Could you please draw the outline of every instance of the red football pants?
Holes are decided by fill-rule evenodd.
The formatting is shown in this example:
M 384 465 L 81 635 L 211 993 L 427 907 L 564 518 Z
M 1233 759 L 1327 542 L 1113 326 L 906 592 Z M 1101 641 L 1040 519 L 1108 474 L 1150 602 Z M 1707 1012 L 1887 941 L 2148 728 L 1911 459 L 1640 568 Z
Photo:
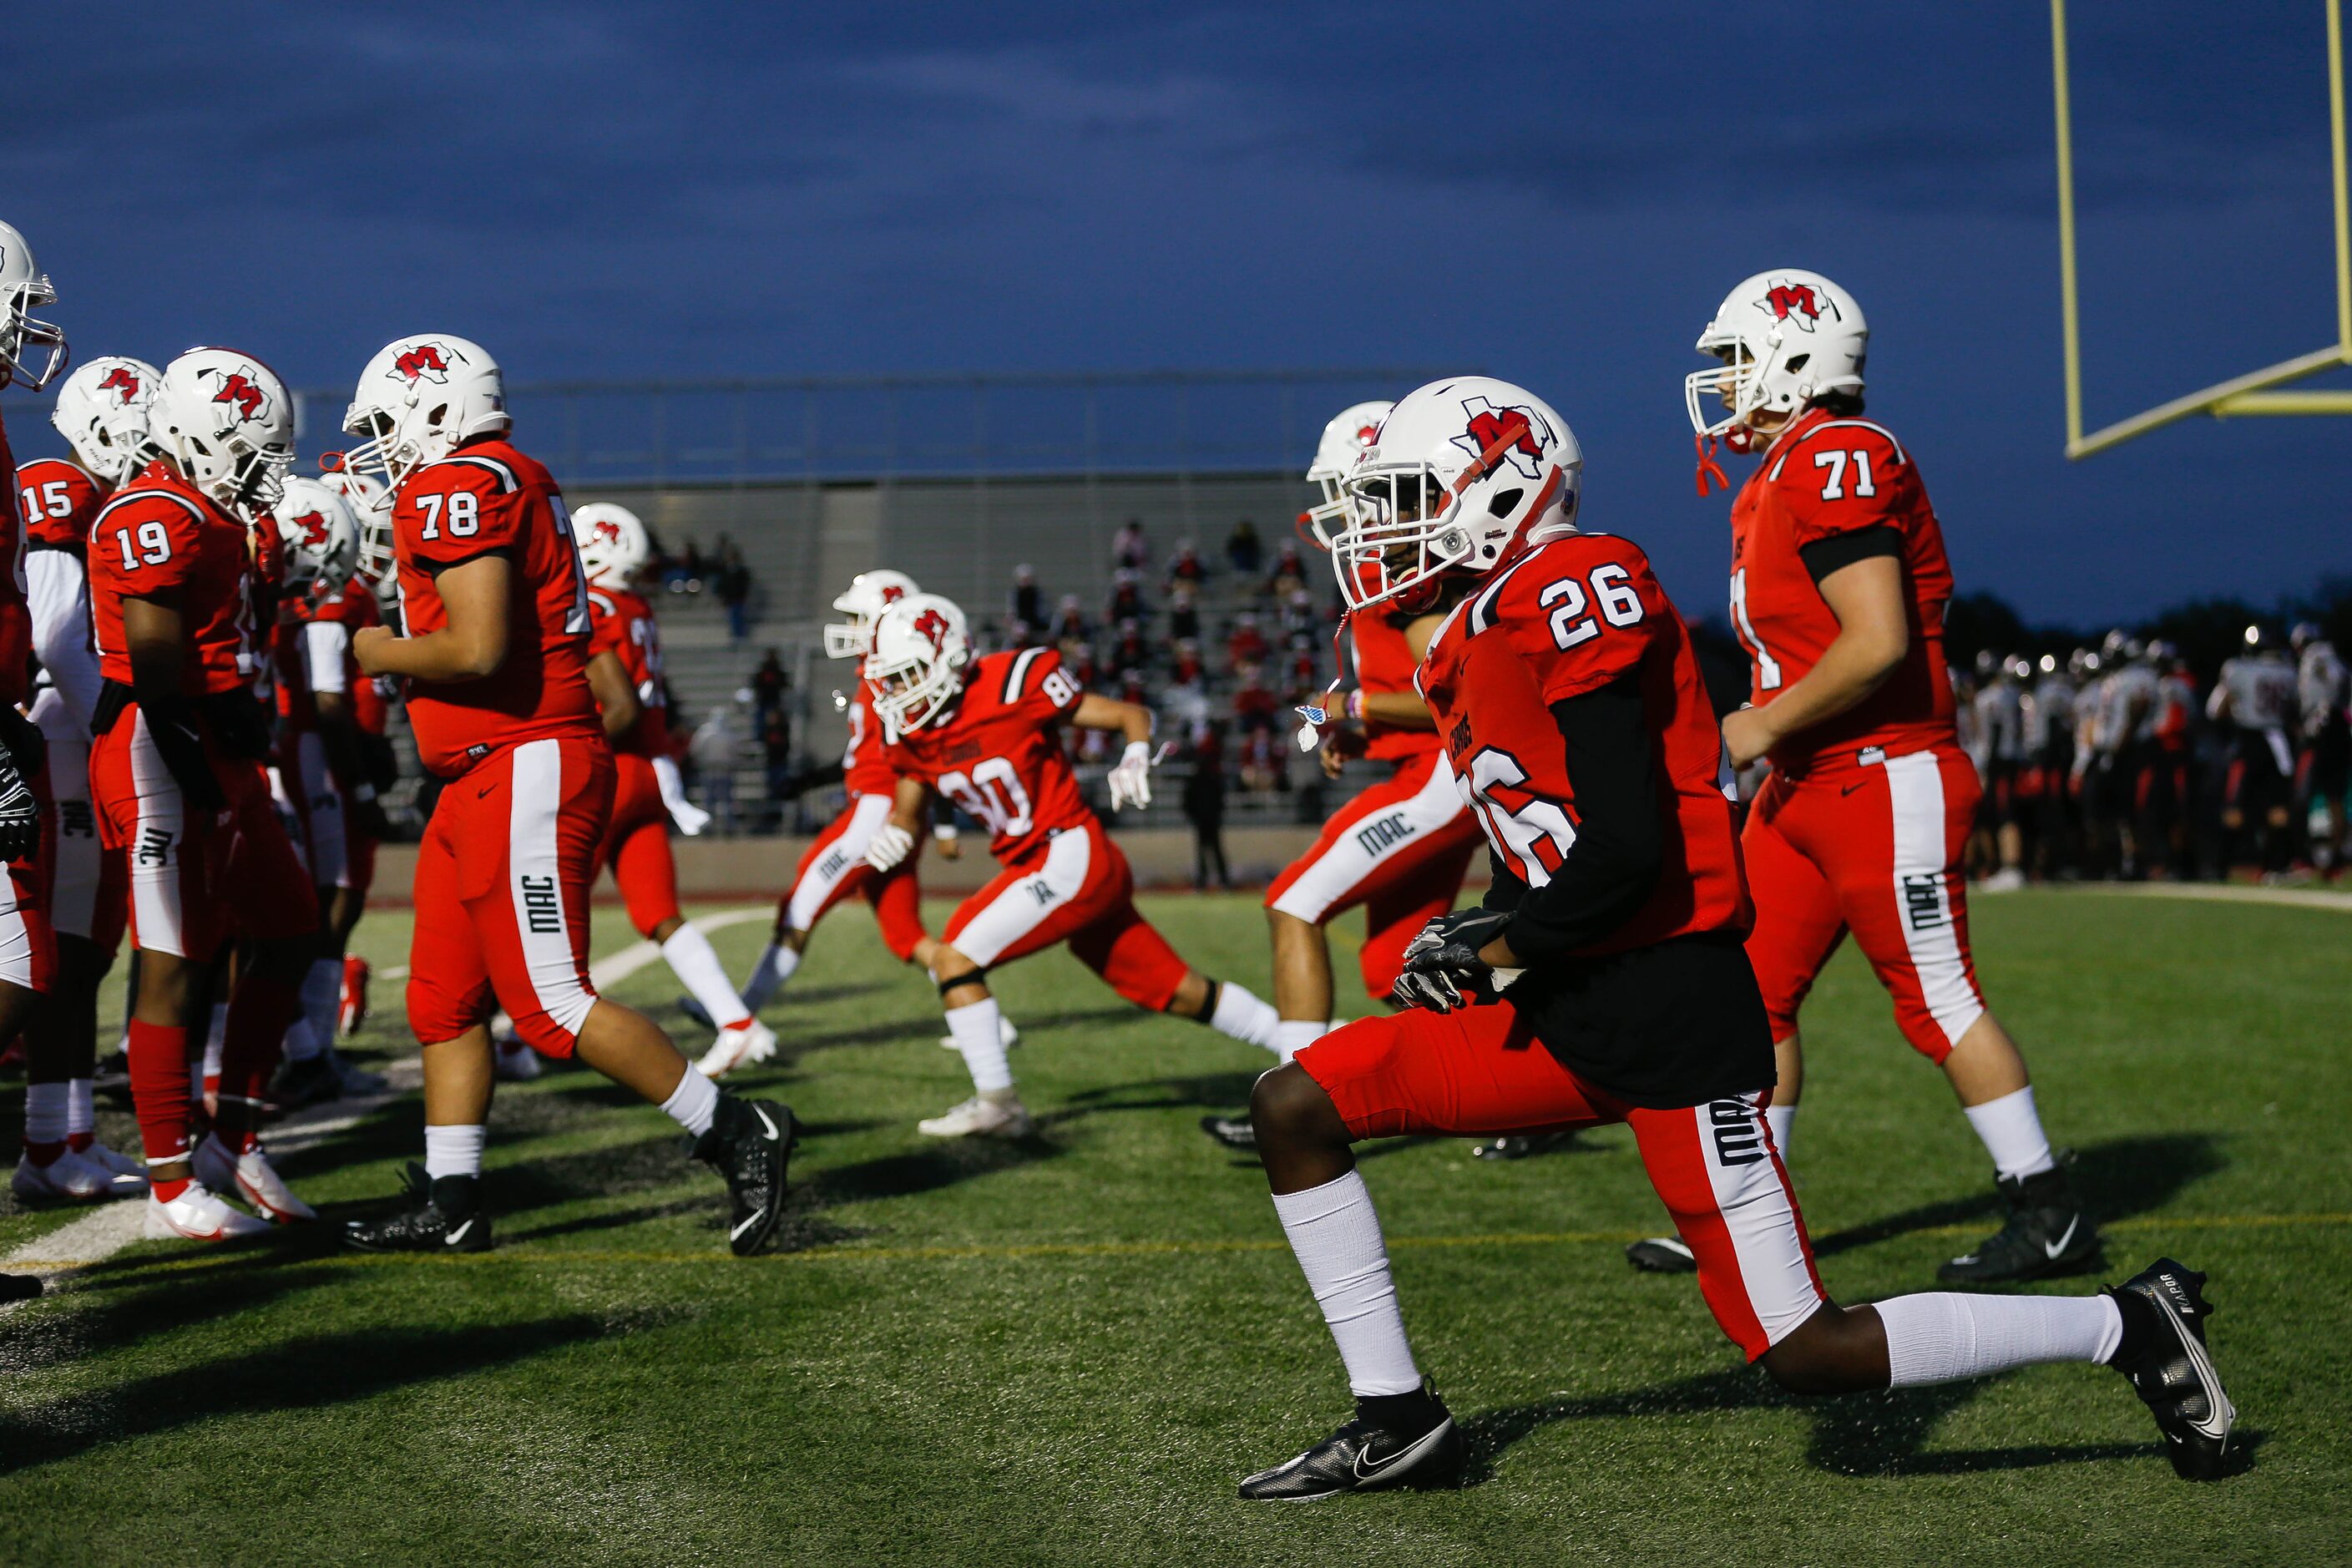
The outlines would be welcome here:
M 1049 842 L 1045 854 L 1008 868 L 958 907 L 944 933 L 945 943 L 984 967 L 998 966 L 1066 941 L 1072 952 L 1125 999 L 1153 1011 L 1165 1011 L 1189 972 L 1187 964 L 1134 907 L 1131 867 L 1098 826 L 1065 830 Z

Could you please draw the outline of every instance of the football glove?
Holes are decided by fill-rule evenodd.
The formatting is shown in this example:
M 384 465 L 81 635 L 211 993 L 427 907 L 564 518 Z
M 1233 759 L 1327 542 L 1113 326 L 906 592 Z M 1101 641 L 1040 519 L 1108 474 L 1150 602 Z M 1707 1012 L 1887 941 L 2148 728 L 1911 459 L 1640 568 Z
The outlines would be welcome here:
M 1408 946 L 1402 972 L 1391 994 L 1401 1005 L 1444 1013 L 1496 1000 L 1524 972 L 1519 969 L 1496 969 L 1478 955 L 1507 925 L 1512 912 L 1478 908 L 1450 913 L 1431 921 Z
M 1150 770 L 1153 760 L 1150 742 L 1129 742 L 1119 761 L 1108 773 L 1110 802 L 1114 812 L 1130 805 L 1140 808 L 1150 803 Z
M 28 773 L 38 771 L 39 756 L 24 754 L 12 746 L 0 746 L 0 860 L 29 862 L 37 858 L 40 845 L 41 828 L 39 807 L 27 781 Z M 11 718 L 17 718 L 13 709 L 7 710 Z
M 190 714 L 175 705 L 164 708 L 142 708 L 142 712 L 151 740 L 169 773 L 181 790 L 186 806 L 198 813 L 214 814 L 225 809 L 226 802 L 201 737 Z
M 893 869 L 905 860 L 913 848 L 914 839 L 912 833 L 894 823 L 886 823 L 875 831 L 866 856 L 866 861 L 874 871 L 886 873 Z

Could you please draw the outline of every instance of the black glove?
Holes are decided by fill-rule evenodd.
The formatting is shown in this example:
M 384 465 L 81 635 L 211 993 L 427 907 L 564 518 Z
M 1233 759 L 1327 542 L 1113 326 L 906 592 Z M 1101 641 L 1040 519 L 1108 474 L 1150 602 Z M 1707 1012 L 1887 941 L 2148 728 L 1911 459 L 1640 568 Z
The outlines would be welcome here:
M 1519 972 L 1497 972 L 1478 954 L 1494 941 L 1512 918 L 1512 911 L 1476 908 L 1439 916 L 1425 926 L 1406 951 L 1402 971 L 1391 994 L 1400 1005 L 1444 1013 L 1496 1000 Z
M 188 710 L 175 703 L 164 708 L 142 708 L 142 712 L 150 736 L 168 772 L 181 789 L 185 805 L 194 811 L 210 814 L 223 810 L 226 805 L 203 741 Z
M 38 776 L 46 766 L 47 737 L 37 725 L 16 708 L 0 705 L 0 747 L 4 747 L 16 766 L 19 775 L 28 782 Z
M 16 756 L 0 747 L 0 860 L 29 862 L 37 857 L 41 836 L 39 807 Z

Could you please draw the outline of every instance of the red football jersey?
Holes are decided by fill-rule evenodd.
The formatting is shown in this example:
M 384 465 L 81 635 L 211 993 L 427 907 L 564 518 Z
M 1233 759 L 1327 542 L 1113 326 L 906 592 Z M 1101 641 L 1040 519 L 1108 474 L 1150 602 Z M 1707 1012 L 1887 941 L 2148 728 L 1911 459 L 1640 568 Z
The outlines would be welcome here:
M 985 656 L 970 668 L 961 699 L 947 717 L 884 748 L 891 773 L 924 781 L 992 831 L 992 854 L 1010 867 L 1043 852 L 1053 836 L 1096 821 L 1059 742 L 1060 722 L 1076 708 L 1084 693 L 1063 669 L 1057 650 L 1031 647 Z
M 371 588 L 355 575 L 333 599 L 316 605 L 312 613 L 317 619 L 332 619 L 344 625 L 353 639 L 363 627 L 385 625 L 382 610 Z M 375 680 L 362 672 L 347 644 L 345 679 L 354 723 L 362 732 L 381 736 L 386 732 L 390 707 Z
M 1746 930 L 1753 923 L 1718 731 L 1685 627 L 1639 547 L 1622 538 L 1585 532 L 1542 543 L 1449 615 L 1431 643 L 1419 676 L 1460 786 L 1504 867 L 1532 888 L 1546 885 L 1575 841 L 1578 818 L 1562 740 L 1549 707 L 1635 672 L 1656 739 L 1655 764 L 1673 798 L 1664 837 L 1665 859 L 1652 896 L 1632 921 L 1588 953 L 1615 952 L 1695 932 Z
M 105 498 L 91 477 L 76 464 L 57 458 L 39 458 L 18 468 L 15 477 L 26 547 L 65 549 L 79 556 L 85 552 L 90 524 Z
M 848 726 L 848 739 L 844 754 L 845 787 L 852 794 L 891 794 L 895 789 L 898 773 L 886 756 L 882 725 L 862 676 L 863 665 L 845 714 Z
M 1878 746 L 1904 752 L 1955 740 L 1954 706 L 1943 647 L 1943 615 L 1955 588 L 1940 530 L 1914 463 L 1892 436 L 1875 423 L 1811 410 L 1771 446 L 1734 501 L 1730 605 L 1735 626 L 1751 658 L 1751 701 L 1760 707 L 1810 671 L 1841 630 L 1799 553 L 1806 545 L 1874 527 L 1891 530 L 1900 544 L 1910 636 L 1906 659 L 1877 690 L 1855 707 L 1785 740 L 1770 752 L 1777 768 L 1799 768 L 1822 751 Z
M 650 758 L 667 754 L 670 746 L 665 697 L 661 679 L 662 658 L 658 629 L 651 606 L 639 595 L 621 590 L 592 588 L 588 595 L 592 619 L 590 654 L 612 651 L 626 673 L 640 703 L 640 715 L 631 730 L 611 741 L 616 752 Z
M 249 687 L 260 668 L 249 591 L 252 563 L 247 529 L 160 460 L 151 463 L 102 507 L 92 525 L 87 557 L 94 622 L 102 675 L 125 686 L 133 681 L 123 633 L 122 600 L 169 593 L 177 596 L 187 648 L 183 663 L 183 693 L 193 697 Z
M 526 741 L 559 735 L 602 735 L 597 708 L 585 677 L 590 618 L 585 584 L 578 562 L 568 512 L 550 472 L 501 437 L 477 440 L 405 477 L 395 494 L 392 517 L 404 627 L 411 637 L 446 628 L 447 613 L 435 587 L 436 572 L 495 552 L 512 562 L 508 655 L 498 671 L 479 680 L 413 684 L 406 703 L 424 765 L 444 777 L 454 777 L 497 751 Z
M 1413 691 L 1416 665 L 1405 635 L 1405 627 L 1415 616 L 1392 619 L 1377 606 L 1371 612 L 1349 616 L 1349 624 L 1359 685 L 1367 693 L 1402 693 Z M 1368 755 L 1383 760 L 1416 757 L 1437 749 L 1440 742 L 1433 731 L 1407 729 L 1367 721 Z
M 25 702 L 31 694 L 32 635 L 25 562 L 26 532 L 16 509 L 0 505 L 0 557 L 8 563 L 8 571 L 0 576 L 0 700 L 14 706 Z M 5 434 L 5 424 L 0 424 L 0 483 L 5 486 L 0 494 L 14 494 L 17 486 L 16 464 Z

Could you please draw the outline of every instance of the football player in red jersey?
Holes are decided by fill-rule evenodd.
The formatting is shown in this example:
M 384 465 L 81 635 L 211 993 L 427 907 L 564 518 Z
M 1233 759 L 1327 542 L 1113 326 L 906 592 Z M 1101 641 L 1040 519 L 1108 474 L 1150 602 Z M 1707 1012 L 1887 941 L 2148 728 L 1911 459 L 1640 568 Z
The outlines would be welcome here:
M 922 593 L 894 602 L 877 620 L 863 675 L 886 732 L 885 758 L 898 778 L 890 817 L 875 832 L 866 858 L 876 872 L 891 872 L 909 856 L 935 791 L 988 826 L 1001 875 L 958 907 L 930 960 L 950 1033 L 972 1077 L 974 1096 L 918 1127 L 929 1137 L 1025 1136 L 1032 1123 L 1013 1085 L 987 971 L 1062 942 L 1121 995 L 1140 1007 L 1194 1019 L 1234 1038 L 1272 1049 L 1274 1008 L 1239 986 L 1194 973 L 1134 908 L 1131 869 L 1085 799 L 1061 742 L 1062 725 L 1123 734 L 1127 747 L 1108 779 L 1112 809 L 1149 804 L 1151 715 L 1142 707 L 1082 692 L 1051 648 L 1027 648 L 973 658 L 961 610 L 944 597 Z
M 898 960 L 929 968 L 937 944 L 920 923 L 919 887 L 912 853 L 887 873 L 877 872 L 866 862 L 867 850 L 892 810 L 898 778 L 884 753 L 884 730 L 862 676 L 862 662 L 871 650 L 875 623 L 888 605 L 920 591 L 911 577 L 886 569 L 860 573 L 832 605 L 846 618 L 823 627 L 828 658 L 860 660 L 860 676 L 847 698 L 838 698 L 850 731 L 838 771 L 848 797 L 843 810 L 806 849 L 778 907 L 774 930 L 742 992 L 743 1005 L 757 1009 L 795 973 L 813 929 L 829 910 L 854 896 L 862 897 L 872 910 L 882 942 Z M 1017 1030 L 1001 1018 L 1001 1037 L 1007 1047 L 1017 1042 Z M 941 837 L 941 852 L 951 857 L 961 853 L 951 837 Z M 828 769 L 810 784 L 834 777 Z
M 1357 685 L 1321 700 L 1328 721 L 1300 731 L 1301 745 L 1318 745 L 1325 774 L 1337 778 L 1347 758 L 1367 755 L 1394 764 L 1391 778 L 1363 789 L 1327 820 L 1316 842 L 1274 880 L 1265 895 L 1273 952 L 1277 1057 L 1285 1060 L 1331 1028 L 1333 985 L 1325 926 L 1349 909 L 1364 906 L 1367 933 L 1358 959 L 1369 995 L 1385 1001 L 1396 982 L 1406 946 L 1430 920 L 1452 910 L 1481 834 L 1445 763 L 1427 705 L 1413 688 L 1413 671 L 1440 617 L 1382 606 L 1348 622 Z M 1326 499 L 1302 520 L 1320 545 L 1341 519 L 1345 503 L 1339 488 L 1358 455 L 1373 441 L 1392 404 L 1373 401 L 1348 408 L 1328 424 L 1306 479 L 1322 486 Z M 1255 1148 L 1255 1134 L 1246 1115 L 1202 1117 L 1202 1131 L 1229 1148 Z
M 364 367 L 343 427 L 360 443 L 345 455 L 349 468 L 378 474 L 395 490 L 392 514 L 404 630 L 368 627 L 352 644 L 362 671 L 409 681 L 408 716 L 424 765 L 446 781 L 419 850 L 407 1005 L 425 1067 L 426 1184 L 404 1211 L 346 1227 L 346 1243 L 364 1250 L 481 1250 L 491 1239 L 478 1180 L 492 1080 L 491 1014 L 503 1006 L 524 1041 L 546 1056 L 577 1058 L 662 1109 L 695 1139 L 694 1154 L 725 1177 L 731 1204 L 730 1248 L 746 1257 L 768 1242 L 779 1220 L 793 1123 L 785 1108 L 722 1095 L 647 1018 L 597 994 L 587 973 L 588 900 L 614 797 L 614 765 L 588 679 L 590 606 L 567 512 L 551 475 L 511 443 L 499 368 L 478 344 L 452 335 L 423 334 L 391 342 Z
M 393 679 L 363 676 L 346 647 L 345 686 L 356 754 L 355 772 L 337 778 L 346 809 L 345 842 L 346 875 L 327 914 L 343 955 L 336 1018 L 339 1037 L 354 1037 L 367 1015 L 371 967 L 365 959 L 347 950 L 373 884 L 377 846 L 389 830 L 379 800 L 396 780 L 396 765 L 388 735 Z M 320 456 L 321 481 L 342 496 L 359 525 L 359 559 L 354 576 L 332 605 L 334 617 L 353 637 L 366 626 L 389 625 L 397 612 L 397 584 L 390 523 L 391 495 L 380 483 L 345 468 L 341 452 Z M 360 1073 L 339 1062 L 346 1090 L 365 1090 L 375 1075 Z
M 1723 363 L 1688 377 L 1686 405 L 1702 443 L 1702 491 L 1714 469 L 1707 450 L 1717 437 L 1761 459 L 1733 501 L 1730 609 L 1752 665 L 1751 705 L 1725 719 L 1724 741 L 1736 768 L 1768 758 L 1772 771 L 1748 817 L 1743 842 L 1759 914 L 1748 945 L 1772 1024 L 1780 1075 L 1772 1107 L 1776 1141 L 1785 1153 L 1803 1079 L 1798 1012 L 1815 978 L 1850 930 L 1894 1001 L 1897 1026 L 1915 1049 L 1942 1068 L 1992 1161 L 2010 1215 L 2000 1232 L 1938 1269 L 1946 1281 L 1987 1283 L 2074 1271 L 2096 1263 L 2100 1238 L 2043 1132 L 2021 1053 L 1982 1000 L 1969 947 L 1962 858 L 1979 800 L 1979 781 L 1958 742 L 1942 626 L 1954 583 L 1940 529 L 1910 453 L 1884 426 L 1862 417 L 1866 324 L 1852 296 L 1819 274 L 1786 268 L 1748 278 L 1728 294 L 1696 345 Z M 1636 1261 L 1687 1266 L 1673 1242 L 1638 1243 Z
M 105 847 L 128 857 L 130 929 L 139 962 L 129 1041 L 131 1079 L 152 1184 L 146 1234 L 216 1240 L 264 1227 L 222 1201 L 232 1191 L 278 1223 L 316 1217 L 277 1176 L 257 1140 L 264 1091 L 299 1004 L 298 988 L 318 923 L 310 881 L 273 807 L 262 766 L 271 726 L 253 688 L 263 657 L 254 639 L 255 521 L 276 504 L 291 454 L 291 408 L 279 379 L 256 358 L 230 349 L 188 351 L 165 367 L 150 409 L 149 440 L 156 455 L 100 510 L 88 540 L 90 590 L 102 680 L 89 768 Z M 193 1152 L 189 1147 L 189 1004 L 229 939 L 243 939 L 245 960 L 229 998 L 215 1127 Z
M 52 419 L 79 460 L 39 459 L 17 468 L 34 651 L 43 671 L 29 713 L 42 733 L 58 826 L 50 848 L 47 896 L 58 960 L 47 1001 L 27 1026 L 26 1149 L 12 1184 L 20 1195 L 86 1198 L 145 1195 L 145 1166 L 96 1141 L 92 1096 L 99 986 L 114 960 L 127 917 L 124 858 L 101 847 L 89 784 L 90 726 L 102 681 L 93 637 L 85 549 L 91 524 L 102 502 L 145 461 L 149 407 L 162 373 L 134 358 L 101 357 L 79 367 L 62 384 Z
M 2219 1474 L 2233 1414 L 2204 1350 L 2201 1278 L 2166 1259 L 2117 1290 L 2080 1299 L 1930 1294 L 1843 1310 L 1826 1299 L 1767 1118 L 1775 1065 L 1766 1010 L 1742 942 L 1751 915 L 1718 735 L 1686 630 L 1636 545 L 1577 528 L 1579 448 L 1557 414 L 1523 389 L 1481 376 L 1427 385 L 1401 401 L 1349 479 L 1356 512 L 1334 555 L 1344 595 L 1367 608 L 1363 571 L 1379 574 L 1373 598 L 1444 613 L 1418 679 L 1488 840 L 1496 879 L 1483 907 L 1441 917 L 1412 944 L 1398 993 L 1414 1010 L 1343 1026 L 1260 1079 L 1253 1110 L 1278 1215 L 1341 1352 L 1359 1414 L 1306 1453 L 1242 1482 L 1245 1500 L 1292 1500 L 1454 1479 L 1464 1448 L 1446 1407 L 1423 1378 L 1405 1334 L 1377 1214 L 1349 1150 L 1354 1140 L 1400 1134 L 1514 1132 L 1626 1121 L 1653 1184 L 1693 1246 L 1705 1299 L 1726 1333 L 1786 1388 L 1818 1394 L 1936 1384 L 2047 1361 L 2115 1364 L 2151 1405 L 2183 1476 Z
M 26 536 L 16 505 L 0 506 L 0 858 L 9 863 L 5 879 L 0 879 L 0 1045 L 13 1044 L 35 1005 L 35 996 L 49 990 L 56 954 L 46 915 L 46 890 L 39 858 L 47 809 L 40 733 L 16 709 L 31 699 L 31 621 L 26 601 Z M 0 386 L 17 384 L 38 391 L 63 367 L 67 351 L 61 331 L 31 315 L 34 308 L 55 301 L 55 291 L 16 229 L 0 223 Z M 16 494 L 14 458 L 0 428 L 0 496 Z M 44 346 L 48 352 L 37 371 L 28 354 Z
M 650 605 L 632 589 L 652 553 L 643 523 L 625 508 L 606 503 L 583 507 L 572 518 L 581 563 L 589 585 L 592 653 L 586 673 L 600 710 L 604 731 L 616 756 L 615 800 L 597 863 L 611 869 L 632 923 L 643 937 L 655 942 L 717 1031 L 717 1037 L 698 1066 L 714 1079 L 740 1063 L 764 1060 L 773 1054 L 776 1037 L 740 1001 L 707 935 L 682 919 L 668 835 L 672 818 L 654 765 L 669 744 L 658 628 Z

